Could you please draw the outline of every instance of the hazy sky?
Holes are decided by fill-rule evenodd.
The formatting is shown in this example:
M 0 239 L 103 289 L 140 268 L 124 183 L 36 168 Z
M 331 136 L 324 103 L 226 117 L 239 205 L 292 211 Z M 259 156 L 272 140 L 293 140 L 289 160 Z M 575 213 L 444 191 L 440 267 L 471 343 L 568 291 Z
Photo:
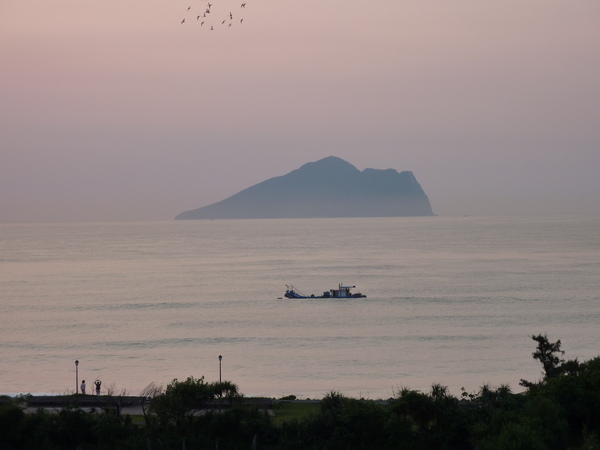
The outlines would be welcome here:
M 330 155 L 339 156 L 359 168 L 413 170 L 438 215 L 550 213 L 600 213 L 600 1 L 594 0 L 214 0 L 210 19 L 195 20 L 207 8 L 207 0 L 0 0 L 0 222 L 169 220 L 182 211 L 211 204 L 252 185 Z

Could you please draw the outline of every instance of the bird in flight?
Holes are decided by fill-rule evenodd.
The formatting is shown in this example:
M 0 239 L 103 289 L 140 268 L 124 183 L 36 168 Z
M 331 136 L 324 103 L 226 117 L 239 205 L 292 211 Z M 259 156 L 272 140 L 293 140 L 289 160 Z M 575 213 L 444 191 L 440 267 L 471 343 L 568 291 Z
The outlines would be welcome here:
M 201 22 L 201 27 L 204 23 L 209 28 L 214 30 L 214 26 L 218 25 L 221 19 L 221 25 L 228 24 L 229 28 L 235 23 L 243 23 L 245 11 L 236 14 L 236 21 L 233 23 L 233 9 L 235 9 L 236 5 L 240 5 L 240 8 L 245 9 L 247 5 L 247 0 L 220 0 L 214 4 L 209 0 L 191 0 L 185 11 L 184 17 L 180 24 L 189 23 L 195 15 L 197 22 Z M 190 12 L 192 7 L 200 9 L 198 11 Z M 214 19 L 210 16 L 216 16 Z M 201 13 L 202 7 L 204 9 Z M 201 17 L 203 20 L 199 21 Z

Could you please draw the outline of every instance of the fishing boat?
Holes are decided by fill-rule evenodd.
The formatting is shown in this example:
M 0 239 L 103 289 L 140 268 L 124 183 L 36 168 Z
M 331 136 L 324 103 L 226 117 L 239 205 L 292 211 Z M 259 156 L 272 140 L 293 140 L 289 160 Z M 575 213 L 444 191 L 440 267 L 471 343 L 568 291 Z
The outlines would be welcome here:
M 292 285 L 286 285 L 286 291 L 284 295 L 286 298 L 295 299 L 320 298 L 366 298 L 366 295 L 359 293 L 354 293 L 350 291 L 356 286 L 352 286 L 339 284 L 337 289 L 333 289 L 326 291 L 321 295 L 306 295 L 302 293 Z

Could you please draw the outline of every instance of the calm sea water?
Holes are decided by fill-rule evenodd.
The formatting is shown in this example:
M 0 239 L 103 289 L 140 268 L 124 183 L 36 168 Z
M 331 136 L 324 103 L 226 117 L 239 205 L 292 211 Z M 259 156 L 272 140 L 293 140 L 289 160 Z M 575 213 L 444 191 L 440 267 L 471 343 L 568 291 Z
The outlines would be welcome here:
M 161 384 L 193 375 L 213 382 L 219 378 L 218 355 L 222 355 L 222 378 L 236 382 L 246 396 L 295 394 L 300 398 L 319 398 L 333 389 L 354 397 L 387 398 L 403 386 L 427 391 L 433 382 L 446 385 L 455 396 L 483 385 L 509 384 L 520 392 L 519 379 L 537 380 L 542 368 L 530 357 L 535 346 L 529 335 L 546 332 L 552 340 L 561 339 L 566 358 L 588 359 L 600 354 L 600 216 L 531 217 L 496 217 L 198 221 L 68 224 L 0 224 L 0 393 L 67 393 L 76 390 L 75 360 L 79 360 L 79 380 L 102 380 L 104 386 L 136 396 L 150 382 Z M 282 297 L 288 283 L 307 293 L 320 293 L 341 284 L 355 284 L 367 299 L 290 300 Z

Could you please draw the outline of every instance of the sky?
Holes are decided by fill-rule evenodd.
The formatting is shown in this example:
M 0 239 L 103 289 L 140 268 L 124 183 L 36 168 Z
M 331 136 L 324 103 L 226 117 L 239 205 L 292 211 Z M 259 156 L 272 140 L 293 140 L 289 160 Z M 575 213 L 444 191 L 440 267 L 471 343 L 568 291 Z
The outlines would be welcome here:
M 0 222 L 71 222 L 171 220 L 180 212 L 217 202 L 255 184 L 333 154 L 359 168 L 410 170 L 415 174 L 437 215 L 600 214 L 600 1 L 589 0 L 213 0 L 207 17 L 208 0 L 0 0 Z

